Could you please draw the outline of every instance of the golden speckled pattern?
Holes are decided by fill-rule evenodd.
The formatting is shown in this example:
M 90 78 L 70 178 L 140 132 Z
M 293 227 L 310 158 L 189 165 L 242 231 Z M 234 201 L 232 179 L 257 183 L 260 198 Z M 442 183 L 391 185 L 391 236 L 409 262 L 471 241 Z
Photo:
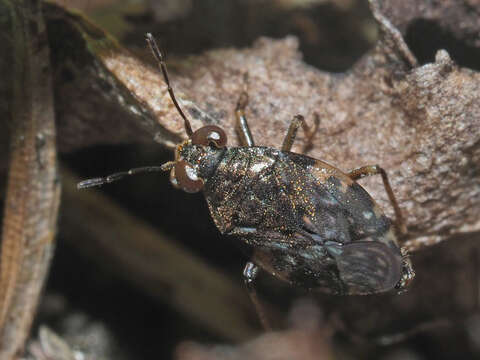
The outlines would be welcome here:
M 226 149 L 219 160 L 214 172 L 206 179 L 204 192 L 214 223 L 223 234 L 232 235 L 254 247 L 254 261 L 275 276 L 295 284 L 329 293 L 342 294 L 363 294 L 387 291 L 393 288 L 400 279 L 402 270 L 402 256 L 393 231 L 391 222 L 364 189 L 344 173 L 329 164 L 306 156 L 264 147 Z

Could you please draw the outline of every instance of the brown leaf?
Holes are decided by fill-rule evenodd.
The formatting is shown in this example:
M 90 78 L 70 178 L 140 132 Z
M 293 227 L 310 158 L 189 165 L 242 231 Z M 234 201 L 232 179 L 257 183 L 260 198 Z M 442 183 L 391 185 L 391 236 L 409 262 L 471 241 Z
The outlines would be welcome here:
M 16 359 L 20 356 L 31 327 L 42 288 L 46 278 L 53 253 L 60 192 L 57 169 L 54 107 L 51 70 L 49 59 L 49 51 L 44 22 L 39 1 L 21 2 L 13 2 L 1 1 L 0 12 L 5 15 L 0 22 L 2 28 L 12 39 L 11 48 L 14 65 L 3 79 L 12 90 L 9 111 L 10 139 L 8 179 L 3 219 L 0 266 L 0 359 Z M 2 61 L 2 70 L 6 69 Z
M 278 147 L 294 114 L 303 114 L 310 123 L 315 112 L 321 116 L 321 126 L 309 155 L 323 159 L 345 170 L 369 164 L 378 164 L 386 168 L 410 230 L 408 246 L 412 250 L 444 240 L 455 234 L 480 230 L 477 214 L 480 206 L 479 169 L 480 139 L 479 76 L 477 72 L 457 66 L 445 51 L 438 53 L 435 62 L 410 69 L 416 62 L 394 27 L 386 20 L 381 26 L 384 35 L 374 49 L 345 74 L 332 74 L 319 71 L 302 62 L 296 38 L 291 37 L 283 40 L 259 39 L 252 48 L 216 50 L 180 61 L 170 67 L 172 80 L 178 97 L 191 118 L 194 130 L 209 122 L 221 125 L 227 132 L 230 146 L 239 145 L 234 130 L 233 111 L 241 91 L 246 87 L 250 96 L 247 116 L 257 144 Z M 181 138 L 185 137 L 182 122 L 168 96 L 159 71 L 122 48 L 106 35 L 82 18 L 65 13 L 49 5 L 47 11 L 57 34 L 70 32 L 78 52 L 75 62 L 74 81 L 66 82 L 63 76 L 56 78 L 61 149 L 70 149 L 100 142 L 148 141 L 149 137 L 170 148 Z M 389 215 L 393 215 L 380 179 L 365 181 L 368 189 Z M 301 133 L 293 151 L 301 152 L 304 145 Z M 72 55 L 56 49 L 55 57 Z M 65 65 L 58 63 L 60 75 L 66 72 Z

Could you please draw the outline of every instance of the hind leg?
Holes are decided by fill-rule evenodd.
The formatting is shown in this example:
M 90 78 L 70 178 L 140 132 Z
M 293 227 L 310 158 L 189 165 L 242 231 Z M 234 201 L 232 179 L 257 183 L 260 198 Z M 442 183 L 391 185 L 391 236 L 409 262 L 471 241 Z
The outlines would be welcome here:
M 377 165 L 371 165 L 369 166 L 365 166 L 352 170 L 348 174 L 351 179 L 355 181 L 368 176 L 376 175 L 380 174 L 382 178 L 383 184 L 394 210 L 396 218 L 396 224 L 401 234 L 404 235 L 408 232 L 399 206 L 390 184 L 385 170 Z

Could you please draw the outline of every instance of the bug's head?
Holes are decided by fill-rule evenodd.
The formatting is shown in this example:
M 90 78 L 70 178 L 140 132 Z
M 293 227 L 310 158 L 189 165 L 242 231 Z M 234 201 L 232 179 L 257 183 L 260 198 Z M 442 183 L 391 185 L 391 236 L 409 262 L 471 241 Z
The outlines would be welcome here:
M 126 176 L 145 172 L 166 171 L 170 171 L 170 178 L 171 182 L 175 187 L 190 193 L 194 193 L 202 190 L 206 180 L 215 168 L 227 142 L 227 136 L 223 129 L 215 125 L 208 125 L 200 128 L 194 132 L 189 121 L 183 112 L 177 101 L 169 80 L 167 69 L 163 56 L 155 40 L 151 34 L 147 32 L 146 39 L 154 56 L 158 63 L 168 90 L 169 95 L 179 114 L 183 118 L 185 130 L 188 139 L 177 145 L 175 152 L 175 160 L 166 163 L 160 166 L 151 166 L 115 173 L 105 177 L 94 178 L 82 181 L 76 186 L 79 188 L 86 188 L 100 185 L 118 180 Z
M 220 127 L 213 125 L 207 125 L 193 132 L 191 125 L 178 103 L 170 83 L 166 66 L 163 55 L 152 35 L 147 32 L 146 39 L 148 44 L 161 69 L 170 97 L 176 108 L 179 114 L 183 118 L 185 131 L 189 139 L 177 145 L 175 153 L 175 161 L 164 168 L 166 169 L 170 168 L 170 179 L 172 184 L 176 187 L 190 193 L 198 192 L 204 187 L 205 180 L 216 161 L 219 151 L 227 144 L 227 137 L 224 131 Z
M 226 145 L 227 141 L 227 136 L 223 129 L 215 125 L 207 125 L 197 130 L 190 135 L 189 139 L 177 145 L 175 152 L 175 160 L 170 172 L 170 180 L 173 186 L 189 193 L 194 193 L 199 191 L 203 188 L 205 181 L 215 168 L 223 149 Z M 188 134 L 189 126 L 186 126 L 186 130 Z

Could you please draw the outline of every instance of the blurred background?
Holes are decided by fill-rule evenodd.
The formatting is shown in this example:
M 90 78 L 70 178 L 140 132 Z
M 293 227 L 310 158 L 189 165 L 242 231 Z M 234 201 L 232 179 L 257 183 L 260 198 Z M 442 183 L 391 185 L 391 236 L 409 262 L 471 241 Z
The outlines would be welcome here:
M 478 312 L 478 262 L 476 237 L 463 239 L 469 245 L 454 253 L 444 243 L 414 259 L 433 271 L 460 263 L 465 264 L 464 271 L 454 278 L 457 297 L 454 301 L 449 291 L 423 300 L 415 289 L 405 295 L 383 295 L 342 299 L 291 288 L 267 275 L 261 275 L 258 288 L 277 332 L 264 335 L 243 284 L 242 271 L 248 258 L 237 245 L 220 236 L 213 223 L 201 194 L 190 195 L 174 189 L 165 174 L 160 173 L 133 177 L 93 190 L 76 191 L 75 184 L 79 179 L 101 176 L 135 167 L 161 164 L 171 159 L 172 151 L 145 137 L 142 142 L 90 146 L 67 151 L 60 154 L 64 192 L 60 209 L 57 248 L 32 335 L 33 345 L 42 326 L 48 326 L 77 352 L 93 359 L 290 359 L 427 359 L 478 358 L 480 353 L 480 318 Z M 122 0 L 57 0 L 56 5 L 83 15 L 118 40 L 120 44 L 144 61 L 153 62 L 145 46 L 144 33 L 152 32 L 172 62 L 213 49 L 250 47 L 261 36 L 281 39 L 289 35 L 297 36 L 304 61 L 316 69 L 342 74 L 374 47 L 378 34 L 366 0 Z M 478 69 L 479 49 L 468 42 L 460 41 L 446 29 L 437 28 L 434 22 L 421 19 L 410 23 L 404 31 L 407 43 L 422 64 L 433 60 L 436 49 L 448 48 L 460 65 Z M 428 287 L 419 274 L 419 287 Z M 57 24 L 52 20 L 49 31 L 55 31 Z M 419 311 L 411 312 L 416 304 Z

